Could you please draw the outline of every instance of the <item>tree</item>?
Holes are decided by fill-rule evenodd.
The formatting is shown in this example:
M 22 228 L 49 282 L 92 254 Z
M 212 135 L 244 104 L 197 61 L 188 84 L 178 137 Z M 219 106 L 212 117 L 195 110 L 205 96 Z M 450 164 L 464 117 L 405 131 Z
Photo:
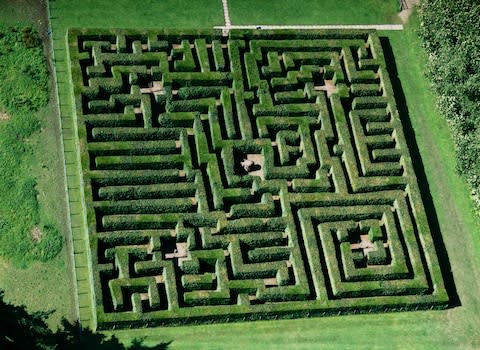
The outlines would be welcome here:
M 419 32 L 428 58 L 427 72 L 437 96 L 437 105 L 440 111 L 448 120 L 456 146 L 457 162 L 457 168 L 469 182 L 476 205 L 480 210 L 480 27 L 477 22 L 480 15 L 480 3 L 476 0 L 422 0 L 419 13 L 421 23 Z

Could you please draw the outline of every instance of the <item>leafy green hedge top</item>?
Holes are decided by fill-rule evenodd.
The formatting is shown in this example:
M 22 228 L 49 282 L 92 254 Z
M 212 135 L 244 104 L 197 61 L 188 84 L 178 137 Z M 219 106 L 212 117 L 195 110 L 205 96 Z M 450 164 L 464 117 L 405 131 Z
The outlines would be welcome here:
M 98 328 L 129 327 L 281 317 L 289 317 L 400 308 L 443 308 L 448 302 L 427 219 L 421 199 L 379 37 L 374 31 L 230 31 L 228 39 L 217 32 L 189 32 L 157 30 L 70 29 L 67 40 L 82 175 L 83 205 L 89 248 L 89 266 L 94 323 Z M 256 176 L 240 163 L 253 155 L 263 172 Z M 359 245 L 367 233 L 377 250 L 366 252 Z M 335 92 L 321 91 L 326 85 L 335 85 Z

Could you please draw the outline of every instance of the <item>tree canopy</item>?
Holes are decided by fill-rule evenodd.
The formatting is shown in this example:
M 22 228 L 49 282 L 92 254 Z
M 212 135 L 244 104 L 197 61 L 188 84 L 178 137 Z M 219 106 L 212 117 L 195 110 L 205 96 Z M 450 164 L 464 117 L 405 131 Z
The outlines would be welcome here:
M 465 176 L 471 185 L 476 204 L 480 209 L 480 27 L 478 21 L 480 17 L 480 3 L 476 0 L 422 0 L 420 8 L 420 18 L 421 22 L 420 33 L 427 53 L 428 61 L 427 73 L 433 83 L 433 87 L 438 97 L 437 104 L 440 111 L 449 122 L 457 148 L 457 163 L 459 172 Z

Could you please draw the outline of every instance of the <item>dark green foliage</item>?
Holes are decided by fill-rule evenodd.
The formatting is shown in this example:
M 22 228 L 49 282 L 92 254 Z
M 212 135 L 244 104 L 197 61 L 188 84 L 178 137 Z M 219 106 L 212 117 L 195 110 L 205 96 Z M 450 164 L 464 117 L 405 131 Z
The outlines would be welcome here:
M 40 45 L 40 38 L 38 37 L 38 33 L 37 33 L 30 27 L 26 27 L 21 30 L 23 36 L 22 40 L 26 48 L 30 48 L 37 47 Z
M 478 207 L 480 207 L 480 81 L 480 28 L 479 24 L 480 12 L 480 7 L 477 0 L 460 0 L 456 1 L 442 0 L 421 1 L 420 12 L 420 33 L 428 58 L 427 73 L 437 94 L 437 104 L 441 112 L 449 121 L 457 148 L 457 158 L 458 170 L 466 177 L 470 184 Z
M 222 91 L 223 87 L 217 86 L 200 86 L 196 87 L 182 87 L 178 90 L 178 94 L 179 98 L 184 99 L 195 99 L 211 97 L 216 97 L 220 96 L 220 92 Z

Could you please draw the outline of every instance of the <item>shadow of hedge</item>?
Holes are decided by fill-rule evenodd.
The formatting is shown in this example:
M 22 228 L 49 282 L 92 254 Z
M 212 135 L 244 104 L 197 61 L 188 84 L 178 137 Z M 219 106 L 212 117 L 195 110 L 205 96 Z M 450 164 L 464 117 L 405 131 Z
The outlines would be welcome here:
M 380 37 L 388 72 L 392 85 L 398 110 L 407 142 L 418 183 L 434 244 L 442 273 L 442 275 L 449 298 L 449 306 L 452 307 L 460 306 L 461 304 L 456 288 L 447 251 L 442 236 L 435 207 L 432 198 L 423 163 L 415 137 L 415 132 L 412 125 L 408 108 L 400 79 L 399 80 L 396 61 L 388 37 Z M 423 77 L 417 77 L 420 79 L 426 79 Z

